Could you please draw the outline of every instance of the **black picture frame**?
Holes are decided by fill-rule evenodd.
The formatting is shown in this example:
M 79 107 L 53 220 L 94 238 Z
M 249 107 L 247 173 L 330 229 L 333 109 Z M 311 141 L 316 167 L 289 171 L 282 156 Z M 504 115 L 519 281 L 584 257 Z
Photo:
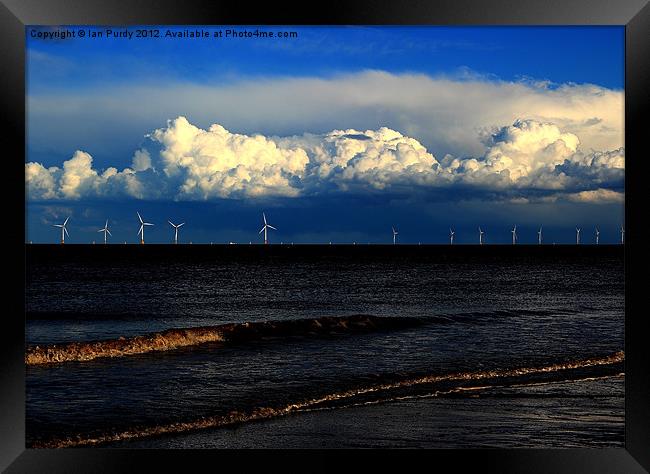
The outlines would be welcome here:
M 17 205 L 19 199 L 24 199 L 24 166 L 17 157 L 25 153 L 25 25 L 100 24 L 303 24 L 536 25 L 625 25 L 625 132 L 626 162 L 625 325 L 625 449 L 568 449 L 428 450 L 417 454 L 431 466 L 453 466 L 454 470 L 472 467 L 481 471 L 574 473 L 639 472 L 650 470 L 650 359 L 646 346 L 641 295 L 645 263 L 641 258 L 641 213 L 635 210 L 642 205 L 643 152 L 641 124 L 650 104 L 650 6 L 646 0 L 497 0 L 483 1 L 461 0 L 395 2 L 362 0 L 311 4 L 230 2 L 145 0 L 103 2 L 99 0 L 0 0 L 0 96 L 3 104 L 0 118 L 8 172 L 3 189 L 5 207 L 13 210 L 14 229 L 25 223 L 25 208 Z M 291 472 L 341 468 L 340 451 L 228 451 L 194 450 L 181 451 L 102 449 L 95 448 L 44 450 L 25 449 L 25 410 L 24 317 L 25 247 L 25 234 L 18 231 L 2 236 L 11 262 L 6 268 L 5 311 L 0 332 L 2 357 L 0 376 L 0 468 L 9 473 L 30 472 L 61 472 L 194 471 L 202 465 L 211 470 L 233 466 L 245 472 L 254 463 L 265 469 L 273 465 Z M 387 467 L 387 453 L 374 451 L 367 454 L 347 451 L 347 455 Z M 413 452 L 390 452 L 390 458 L 403 468 L 413 464 Z

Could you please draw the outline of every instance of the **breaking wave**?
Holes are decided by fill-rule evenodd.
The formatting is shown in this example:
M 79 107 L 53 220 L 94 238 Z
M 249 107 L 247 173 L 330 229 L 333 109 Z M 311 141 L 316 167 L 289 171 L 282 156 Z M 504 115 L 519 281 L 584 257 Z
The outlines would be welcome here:
M 212 326 L 185 328 L 176 328 L 134 337 L 85 342 L 75 342 L 43 346 L 29 346 L 26 351 L 25 360 L 26 365 L 33 365 L 80 361 L 88 361 L 99 358 L 113 358 L 160 351 L 168 351 L 213 342 L 237 342 L 252 341 L 270 337 L 309 336 L 322 336 L 340 334 L 347 334 L 404 328 L 418 325 L 424 321 L 416 318 L 382 317 L 366 315 L 354 315 L 342 317 L 325 317 L 309 319 L 257 322 L 235 323 Z
M 620 351 L 603 357 L 597 357 L 537 367 L 525 367 L 421 376 L 361 387 L 328 394 L 315 398 L 289 403 L 274 407 L 256 407 L 246 411 L 232 411 L 226 414 L 207 416 L 189 421 L 182 421 L 156 426 L 135 427 L 117 432 L 110 432 L 90 435 L 82 434 L 55 439 L 31 441 L 30 448 L 59 448 L 97 445 L 154 436 L 177 434 L 209 428 L 215 428 L 282 416 L 297 412 L 308 411 L 371 403 L 380 403 L 422 396 L 430 397 L 469 393 L 500 386 L 521 386 L 534 385 L 549 381 L 569 381 L 591 380 L 622 375 L 621 365 L 624 361 L 624 352 Z M 424 393 L 411 392 L 405 396 L 401 389 L 421 388 Z M 373 395 L 369 401 L 367 396 Z

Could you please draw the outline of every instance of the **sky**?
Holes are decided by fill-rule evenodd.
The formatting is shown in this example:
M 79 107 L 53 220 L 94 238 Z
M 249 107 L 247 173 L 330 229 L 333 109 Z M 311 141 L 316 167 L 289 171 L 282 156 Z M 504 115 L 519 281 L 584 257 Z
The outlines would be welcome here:
M 97 232 L 108 218 L 113 242 L 138 242 L 138 212 L 155 226 L 147 227 L 146 242 L 165 243 L 174 238 L 169 222 L 186 222 L 179 234 L 180 242 L 261 242 L 262 211 L 277 229 L 269 234 L 271 242 L 315 243 L 320 242 L 392 243 L 392 225 L 398 229 L 401 243 L 446 243 L 453 227 L 456 243 L 477 243 L 480 225 L 487 243 L 508 243 L 516 223 L 520 243 L 535 243 L 541 225 L 545 242 L 572 243 L 581 227 L 583 244 L 592 242 L 598 226 L 602 243 L 619 241 L 624 212 L 624 31 L 623 27 L 227 27 L 26 27 L 27 71 L 26 242 L 57 242 L 61 230 L 52 226 L 70 217 L 68 243 L 87 243 L 104 238 Z M 227 32 L 292 32 L 291 37 L 228 37 Z M 159 38 L 135 38 L 136 30 L 158 30 Z M 175 37 L 196 30 L 208 33 L 208 38 Z M 68 30 L 75 35 L 61 40 L 53 35 Z

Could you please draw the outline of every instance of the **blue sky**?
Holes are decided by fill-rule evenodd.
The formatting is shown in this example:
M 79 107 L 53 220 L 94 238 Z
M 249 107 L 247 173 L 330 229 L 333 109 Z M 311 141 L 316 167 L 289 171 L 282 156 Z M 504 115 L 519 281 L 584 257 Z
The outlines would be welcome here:
M 32 38 L 31 31 L 55 31 L 57 27 L 27 28 L 27 241 L 54 241 L 57 236 L 52 224 L 72 213 L 70 242 L 90 242 L 107 217 L 113 219 L 115 240 L 136 241 L 138 209 L 156 224 L 147 240 L 166 242 L 172 233 L 166 219 L 188 221 L 181 239 L 199 241 L 255 241 L 262 209 L 274 216 L 279 230 L 273 241 L 389 241 L 391 225 L 399 225 L 403 242 L 444 242 L 450 225 L 458 229 L 457 242 L 473 242 L 479 219 L 494 243 L 508 242 L 512 225 L 518 222 L 523 240 L 535 241 L 535 227 L 543 223 L 557 243 L 575 241 L 575 226 L 601 227 L 601 241 L 616 240 L 623 215 L 624 146 L 623 135 L 624 31 L 623 27 L 245 27 L 234 30 L 295 31 L 298 38 L 125 39 L 121 38 L 46 40 Z M 196 28 L 158 28 L 163 33 Z M 213 33 L 228 27 L 200 27 Z
M 279 40 L 225 38 L 186 40 L 155 38 L 137 40 L 107 39 L 69 39 L 58 41 L 37 39 L 27 35 L 28 51 L 54 55 L 63 63 L 55 73 L 34 68 L 29 70 L 29 86 L 35 91 L 42 89 L 89 87 L 99 83 L 114 84 L 133 81 L 156 82 L 162 79 L 188 79 L 199 82 L 236 80 L 243 75 L 261 76 L 276 75 L 320 76 L 365 68 L 399 72 L 417 71 L 433 75 L 465 68 L 511 81 L 524 76 L 558 82 L 592 83 L 621 90 L 624 85 L 624 29 L 619 27 L 318 27 L 259 27 L 263 31 L 297 31 L 298 38 Z M 193 30 L 185 27 L 171 27 L 172 31 Z M 254 30 L 256 27 L 233 27 L 237 30 Z M 226 28 L 201 27 L 212 31 Z M 91 28 L 100 32 L 106 28 Z

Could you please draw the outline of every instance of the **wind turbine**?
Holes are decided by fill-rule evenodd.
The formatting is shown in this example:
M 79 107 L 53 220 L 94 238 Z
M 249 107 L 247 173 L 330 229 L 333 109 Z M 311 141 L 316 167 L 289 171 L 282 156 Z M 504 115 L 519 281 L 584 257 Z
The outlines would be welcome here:
M 144 222 L 139 213 L 140 212 L 136 212 L 138 216 L 140 223 L 141 224 L 138 233 L 139 236 L 141 233 L 141 242 L 139 243 L 143 244 L 145 243 L 144 238 L 144 227 L 147 226 L 153 226 L 154 224 L 146 222 Z
M 264 244 L 268 244 L 267 233 L 267 229 L 270 228 L 270 229 L 277 230 L 276 228 L 269 224 L 268 225 L 264 212 L 263 214 L 263 219 L 264 225 L 262 229 L 258 232 L 258 234 L 264 232 Z
M 177 225 L 168 220 L 169 224 L 173 227 L 174 227 L 175 231 L 174 243 L 177 244 L 178 242 L 178 230 L 180 227 L 184 225 L 184 223 L 179 224 Z
M 595 233 L 596 245 L 600 244 L 599 243 L 599 236 L 600 232 L 597 226 L 595 229 Z
M 448 229 L 450 230 L 450 245 L 453 245 L 454 237 L 455 233 L 452 228 Z
M 112 236 L 108 228 L 108 221 L 107 219 L 104 228 L 98 230 L 97 232 L 104 232 L 104 243 L 106 246 L 107 242 L 107 234 Z
M 542 226 L 540 226 L 540 228 L 538 232 L 537 231 L 538 237 L 538 244 L 541 245 L 542 243 Z
M 61 244 L 64 244 L 65 242 L 65 235 L 69 235 L 67 230 L 66 225 L 70 217 L 66 218 L 66 219 L 63 224 L 55 224 L 52 226 L 59 227 L 63 230 L 60 231 L 62 232 L 61 237 Z
M 580 242 L 580 233 L 581 229 L 576 227 L 576 244 L 579 244 Z
M 511 229 L 512 237 L 512 244 L 515 245 L 516 243 L 517 236 L 516 233 L 516 226 L 515 224 L 512 231 Z
M 481 230 L 480 226 L 478 227 L 479 233 L 479 244 L 482 245 L 483 245 L 483 237 L 484 231 Z
M 625 231 L 623 226 L 621 226 L 621 244 L 624 244 L 624 237 Z
M 398 232 L 393 226 L 392 228 L 393 238 L 393 242 L 394 246 L 396 244 L 396 240 L 398 233 Z

